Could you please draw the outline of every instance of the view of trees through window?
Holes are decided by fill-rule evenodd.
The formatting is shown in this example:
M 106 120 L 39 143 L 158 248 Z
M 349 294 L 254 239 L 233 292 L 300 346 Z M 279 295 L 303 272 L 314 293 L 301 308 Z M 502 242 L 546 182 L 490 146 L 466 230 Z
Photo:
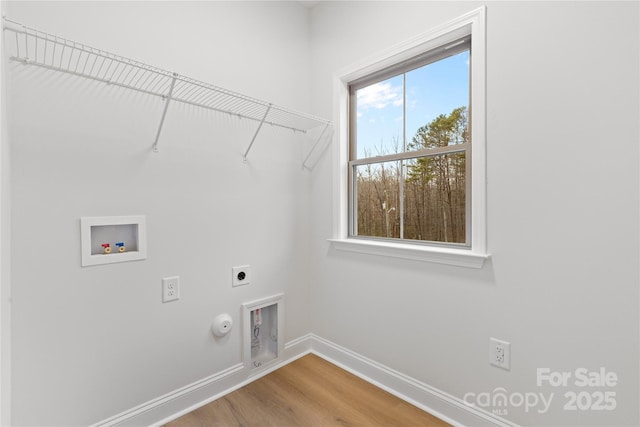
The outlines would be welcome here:
M 469 50 L 461 53 L 359 89 L 355 92 L 357 105 L 357 149 L 352 148 L 352 183 L 352 227 L 353 235 L 460 244 L 467 244 L 468 155 L 471 142 L 468 123 L 468 66 Z
M 464 152 L 455 153 L 363 165 L 357 166 L 357 229 L 359 235 L 457 243 L 466 243 L 466 157 Z M 420 128 L 409 145 L 410 149 L 434 148 L 455 144 L 468 143 L 467 111 L 464 106 L 454 110 L 448 115 L 440 115 L 430 123 Z M 404 199 L 401 213 L 400 198 Z M 401 179 L 403 190 L 401 195 Z M 402 225 L 400 219 L 403 214 Z

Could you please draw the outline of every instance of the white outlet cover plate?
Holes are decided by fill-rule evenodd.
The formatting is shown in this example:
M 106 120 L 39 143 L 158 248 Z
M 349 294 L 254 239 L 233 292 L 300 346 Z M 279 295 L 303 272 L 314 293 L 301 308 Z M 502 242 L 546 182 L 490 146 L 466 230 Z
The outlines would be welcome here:
M 163 303 L 164 303 L 180 299 L 180 279 L 178 275 L 173 277 L 162 278 L 163 298 Z
M 494 338 L 490 338 L 489 351 L 490 360 L 490 364 L 506 370 L 510 370 L 510 343 L 505 341 L 496 339 Z
M 246 285 L 250 284 L 251 276 L 251 270 L 249 265 L 240 266 L 232 267 L 232 285 L 233 287 Z M 241 273 L 244 273 L 244 278 L 240 279 Z

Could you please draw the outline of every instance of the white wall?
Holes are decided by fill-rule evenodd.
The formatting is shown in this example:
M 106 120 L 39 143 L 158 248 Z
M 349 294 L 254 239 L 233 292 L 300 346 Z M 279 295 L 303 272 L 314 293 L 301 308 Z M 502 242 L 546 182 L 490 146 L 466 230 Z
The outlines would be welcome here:
M 10 214 L 10 163 L 8 131 L 6 110 L 6 57 L 4 53 L 4 45 L 0 45 L 0 150 L 0 376 L 2 380 L 0 386 L 0 425 L 10 425 L 11 389 L 11 366 L 10 362 L 11 354 L 10 348 L 11 336 L 10 271 L 10 237 L 11 233 Z M 5 2 L 0 2 L 0 12 L 5 13 Z
M 490 392 L 501 386 L 509 393 L 555 392 L 555 399 L 546 415 L 511 407 L 506 418 L 525 425 L 638 425 L 639 291 L 638 83 L 639 31 L 637 2 L 487 2 L 488 247 L 492 257 L 482 270 L 477 270 L 334 251 L 326 240 L 332 237 L 333 193 L 333 164 L 330 156 L 325 156 L 312 176 L 312 184 L 313 333 L 461 399 L 467 392 Z M 312 95 L 314 111 L 324 116 L 333 114 L 332 73 L 476 8 L 482 3 L 446 2 L 323 2 L 312 10 Z M 616 411 L 563 411 L 566 391 L 585 391 L 578 387 L 551 389 L 536 386 L 536 368 L 573 372 L 582 367 L 595 371 L 602 367 L 619 375 L 617 387 L 587 390 L 616 391 Z M 510 372 L 488 366 L 489 336 L 512 342 L 512 366 Z
M 287 305 L 286 341 L 308 332 L 306 272 L 307 174 L 301 167 L 306 147 L 299 134 L 267 127 L 258 137 L 245 165 L 241 159 L 257 125 L 177 104 L 170 105 L 160 142 L 160 154 L 150 152 L 164 105 L 160 99 L 12 62 L 8 67 L 8 116 L 12 174 L 11 202 L 13 318 L 12 425 L 89 425 L 241 363 L 240 304 L 284 291 Z M 307 111 L 309 104 L 308 10 L 296 3 L 202 2 L 8 2 L 6 16 L 21 23 L 294 109 Z M 123 215 L 146 214 L 149 257 L 144 261 L 80 268 L 80 220 L 82 216 Z M 214 317 L 229 311 L 237 327 L 226 340 L 214 340 L 209 328 Z M 167 304 L 161 303 L 161 277 L 181 276 L 181 300 Z M 231 266 L 252 264 L 252 285 L 231 289 Z
M 638 9 L 638 3 L 489 2 L 487 9 L 488 195 L 489 264 L 478 270 L 336 252 L 329 248 L 333 207 L 331 150 L 326 151 L 312 173 L 300 170 L 306 147 L 296 135 L 266 128 L 260 135 L 246 165 L 240 160 L 255 126 L 176 104 L 170 107 L 157 155 L 150 152 L 162 109 L 161 100 L 13 63 L 8 64 L 6 99 L 11 150 L 11 188 L 7 188 L 6 150 L 3 154 L 2 222 L 10 201 L 11 215 L 13 425 L 85 425 L 97 422 L 241 362 L 240 332 L 236 329 L 227 340 L 215 341 L 208 331 L 214 315 L 227 311 L 240 323 L 240 303 L 279 292 L 287 293 L 286 341 L 311 332 L 459 398 L 503 386 L 510 392 L 556 392 L 551 413 L 539 414 L 510 408 L 507 418 L 526 425 L 638 425 L 639 294 Z M 35 27 L 269 101 L 330 118 L 333 111 L 331 73 L 477 7 L 479 2 L 388 2 L 321 2 L 311 12 L 292 2 L 12 2 L 6 4 L 7 17 Z M 79 218 L 83 216 L 145 214 L 148 222 L 149 258 L 145 261 L 80 268 Z M 536 367 L 566 370 L 602 367 L 619 376 L 616 411 L 578 413 L 562 411 L 564 389 L 539 389 L 535 383 Z M 488 367 L 488 338 L 492 336 L 512 342 L 512 368 L 509 372 Z M 171 275 L 182 276 L 182 300 L 162 305 L 159 279 Z M 230 267 L 250 262 L 255 282 L 248 287 L 230 289 Z

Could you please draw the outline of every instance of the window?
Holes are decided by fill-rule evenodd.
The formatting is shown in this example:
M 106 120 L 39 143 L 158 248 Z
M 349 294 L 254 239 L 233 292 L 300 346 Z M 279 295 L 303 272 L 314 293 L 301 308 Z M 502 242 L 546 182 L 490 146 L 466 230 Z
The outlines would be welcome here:
M 349 176 L 350 236 L 382 238 L 434 243 L 468 247 L 470 242 L 468 190 L 470 163 L 465 160 L 469 157 L 471 141 L 468 127 L 469 91 L 470 37 L 466 37 L 349 84 Z
M 367 64 L 345 70 L 336 76 L 336 98 L 338 105 L 338 142 L 336 146 L 339 176 L 336 185 L 337 204 L 333 245 L 338 249 L 479 268 L 486 258 L 485 191 L 485 8 L 480 8 L 371 59 Z

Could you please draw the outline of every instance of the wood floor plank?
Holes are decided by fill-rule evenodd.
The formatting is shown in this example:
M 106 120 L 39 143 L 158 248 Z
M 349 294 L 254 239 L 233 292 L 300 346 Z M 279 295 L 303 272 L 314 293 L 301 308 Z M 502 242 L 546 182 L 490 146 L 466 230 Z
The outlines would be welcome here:
M 307 355 L 227 395 L 169 423 L 164 427 L 356 427 L 444 427 L 450 425 L 441 420 L 314 355 Z

